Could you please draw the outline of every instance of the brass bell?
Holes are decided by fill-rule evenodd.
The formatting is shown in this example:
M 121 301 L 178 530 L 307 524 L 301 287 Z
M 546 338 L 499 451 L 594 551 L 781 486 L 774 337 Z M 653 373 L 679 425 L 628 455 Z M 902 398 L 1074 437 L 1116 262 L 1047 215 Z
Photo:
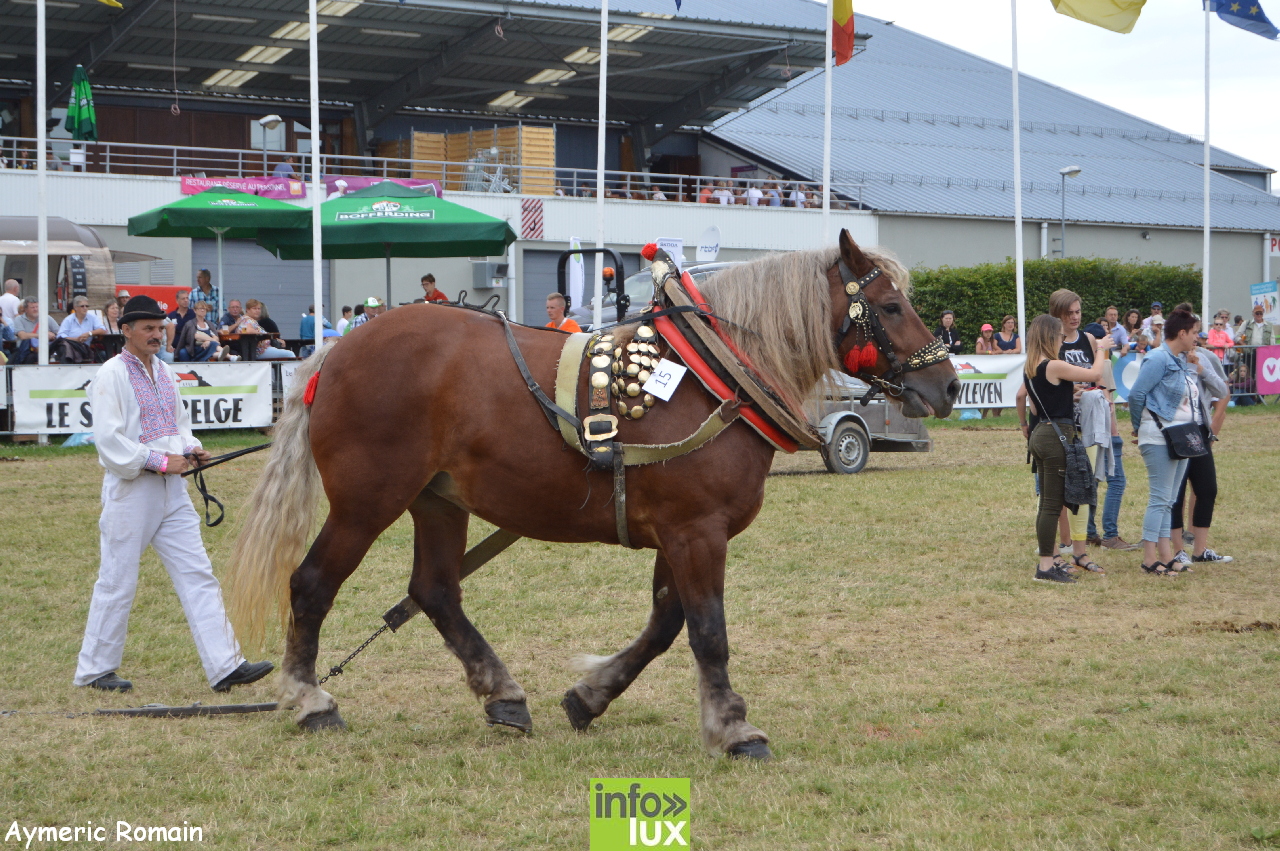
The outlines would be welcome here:
M 591 359 L 591 364 L 594 368 L 603 369 L 609 366 L 612 360 L 606 355 L 598 354 Z
M 596 344 L 592 350 L 592 354 L 601 354 L 608 355 L 611 351 L 611 347 L 607 344 Z
M 592 373 L 590 380 L 591 386 L 597 389 L 603 389 L 607 387 L 610 382 L 608 376 L 604 373 L 600 372 Z
M 638 373 L 637 377 L 641 385 L 648 382 L 651 374 L 648 370 L 642 370 Z
M 641 406 L 637 405 L 630 409 L 630 414 L 633 419 L 638 419 L 642 417 L 646 410 Z
M 630 376 L 634 376 L 638 375 L 642 368 L 637 364 L 632 363 L 626 367 L 626 374 Z
M 636 336 L 642 340 L 647 340 L 655 336 L 654 329 L 646 325 L 642 325 L 637 328 Z
M 641 364 L 646 367 L 650 367 L 654 366 L 654 361 L 650 357 L 646 355 L 641 357 Z
M 628 396 L 634 397 L 639 395 L 641 391 L 641 387 L 639 383 L 632 382 L 626 386 L 626 392 Z
M 643 397 L 643 404 L 647 407 L 652 407 L 655 403 L 655 398 L 653 395 L 646 393 Z
M 660 352 L 657 346 L 649 343 L 648 348 L 650 355 L 659 355 Z
M 639 344 L 634 342 L 628 344 L 626 348 L 628 352 L 633 354 L 639 351 Z
M 603 334 L 598 339 L 600 343 L 611 343 L 614 339 L 612 334 Z
M 856 281 L 847 283 L 845 288 L 846 292 L 849 296 L 856 296 L 860 290 L 860 285 Z
M 620 346 L 614 349 L 614 358 L 619 358 L 623 355 L 623 350 Z
M 612 371 L 614 375 L 619 375 L 622 371 L 622 366 L 621 362 L 617 361 L 613 361 L 612 366 Z

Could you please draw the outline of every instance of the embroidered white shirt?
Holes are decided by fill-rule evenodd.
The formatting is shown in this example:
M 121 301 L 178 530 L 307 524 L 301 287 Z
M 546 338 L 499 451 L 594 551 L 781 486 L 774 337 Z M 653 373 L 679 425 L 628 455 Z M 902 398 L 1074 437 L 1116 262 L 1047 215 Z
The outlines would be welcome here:
M 156 356 L 151 357 L 154 382 L 147 374 L 142 362 L 126 350 L 104 363 L 87 389 L 92 409 L 94 438 L 101 465 L 109 472 L 123 479 L 135 479 L 145 469 L 156 470 L 166 454 L 185 454 L 202 445 L 192 432 L 189 415 L 181 401 L 178 384 L 172 370 Z

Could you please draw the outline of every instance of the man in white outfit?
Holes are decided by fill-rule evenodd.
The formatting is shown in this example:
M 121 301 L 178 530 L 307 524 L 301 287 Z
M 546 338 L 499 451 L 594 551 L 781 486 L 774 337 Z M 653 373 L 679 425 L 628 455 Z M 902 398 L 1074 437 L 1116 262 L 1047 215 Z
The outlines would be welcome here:
M 245 662 L 226 616 L 220 589 L 202 542 L 200 523 L 180 473 L 210 457 L 195 438 L 172 371 L 157 357 L 164 340 L 165 313 L 152 298 L 140 295 L 129 300 L 119 321 L 126 347 L 102 366 L 89 389 L 98 459 L 105 469 L 100 524 L 101 569 L 94 589 L 74 684 L 112 691 L 129 691 L 133 683 L 119 677 L 130 611 L 136 591 L 140 559 L 147 546 L 154 546 L 174 585 L 190 627 L 209 684 L 218 692 L 261 679 L 273 670 L 272 662 Z

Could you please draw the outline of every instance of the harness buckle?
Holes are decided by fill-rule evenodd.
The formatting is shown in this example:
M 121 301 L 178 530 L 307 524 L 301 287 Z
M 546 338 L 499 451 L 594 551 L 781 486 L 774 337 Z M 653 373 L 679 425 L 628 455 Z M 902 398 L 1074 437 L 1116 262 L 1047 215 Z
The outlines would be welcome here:
M 613 439 L 618 433 L 618 418 L 611 414 L 596 414 L 587 417 L 582 420 L 585 438 L 589 441 L 596 442 Z

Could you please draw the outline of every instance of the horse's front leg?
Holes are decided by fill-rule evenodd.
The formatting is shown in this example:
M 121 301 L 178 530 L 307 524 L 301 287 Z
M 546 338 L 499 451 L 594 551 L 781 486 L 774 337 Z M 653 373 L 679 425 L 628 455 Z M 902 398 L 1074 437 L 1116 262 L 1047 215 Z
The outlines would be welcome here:
M 648 622 L 640 635 L 626 648 L 609 657 L 589 656 L 580 657 L 577 661 L 584 675 L 564 696 L 562 704 L 572 726 L 578 730 L 585 730 L 594 719 L 604 713 L 611 702 L 624 691 L 653 659 L 667 650 L 684 625 L 684 612 L 673 580 L 670 564 L 660 550 L 656 556 L 652 586 L 652 609 Z
M 747 710 L 745 700 L 731 688 L 728 672 L 729 651 L 723 602 L 727 539 L 723 531 L 705 528 L 689 529 L 663 539 L 663 549 L 670 563 L 688 628 L 690 645 L 698 667 L 701 711 L 701 730 L 704 746 L 714 754 L 725 753 L 732 757 L 746 757 L 764 760 L 771 758 L 767 735 L 746 721 Z

